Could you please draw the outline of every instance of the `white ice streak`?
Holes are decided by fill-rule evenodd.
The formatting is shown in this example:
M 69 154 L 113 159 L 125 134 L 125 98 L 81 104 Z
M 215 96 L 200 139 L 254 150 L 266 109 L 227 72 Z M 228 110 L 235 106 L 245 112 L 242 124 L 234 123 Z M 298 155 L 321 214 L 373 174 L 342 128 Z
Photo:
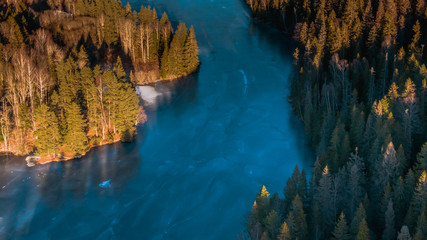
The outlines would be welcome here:
M 244 71 L 244 70 L 241 69 L 239 70 L 243 77 L 245 87 L 244 91 L 245 95 L 247 91 L 247 83 L 248 85 L 247 77 Z

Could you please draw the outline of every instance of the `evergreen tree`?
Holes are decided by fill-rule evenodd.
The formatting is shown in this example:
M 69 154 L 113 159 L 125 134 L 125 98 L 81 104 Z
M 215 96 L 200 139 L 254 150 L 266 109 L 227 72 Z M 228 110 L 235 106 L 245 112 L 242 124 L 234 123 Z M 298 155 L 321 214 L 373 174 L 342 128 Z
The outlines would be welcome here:
M 265 223 L 265 227 L 268 233 L 270 233 L 271 239 L 276 239 L 278 229 L 280 225 L 280 219 L 275 210 L 273 210 L 266 216 Z
M 307 239 L 308 228 L 306 220 L 306 216 L 304 212 L 303 205 L 302 201 L 298 194 L 297 194 L 295 198 L 292 203 L 291 210 L 290 208 L 290 213 L 293 217 L 288 216 L 288 222 L 290 221 L 289 219 L 294 218 L 294 226 L 289 228 L 291 228 L 292 238 L 297 238 L 302 240 Z
M 418 218 L 417 223 L 417 225 L 415 231 L 414 239 L 425 239 L 425 236 L 427 236 L 427 221 L 425 213 L 425 207 Z
M 360 227 L 361 222 L 365 219 L 367 218 L 366 213 L 366 211 L 362 203 L 361 202 L 357 210 L 356 211 L 355 215 L 352 220 L 350 228 L 350 232 L 354 239 L 356 237 Z
M 332 231 L 333 238 L 331 239 L 336 240 L 350 240 L 350 238 L 349 229 L 343 213 L 341 213 L 341 214 L 333 232 Z
M 86 123 L 82 116 L 80 107 L 76 103 L 72 102 L 66 109 L 66 114 L 67 132 L 64 138 L 65 149 L 66 153 L 74 154 L 84 154 L 87 148 L 86 142 L 87 144 L 87 139 L 85 131 Z
M 195 71 L 199 65 L 198 54 L 198 47 L 196 38 L 193 25 L 192 27 L 191 25 L 189 32 L 189 33 L 185 42 L 184 49 L 183 63 L 184 65 L 184 73 L 186 74 L 191 73 Z
M 393 204 L 392 200 L 389 200 L 389 201 L 386 212 L 385 213 L 385 229 L 383 233 L 382 238 L 384 240 L 393 240 L 395 237 L 396 232 L 395 227 L 395 216 L 393 208 Z
M 122 141 L 129 141 L 133 140 L 133 138 L 135 131 L 136 120 L 139 112 L 139 97 L 135 94 L 135 90 L 131 88 L 130 84 L 125 83 L 120 90 L 120 96 L 117 102 L 117 106 L 116 111 L 118 111 L 114 114 L 117 118 L 115 122 L 116 124 L 116 128 L 120 135 Z
M 114 18 L 113 16 L 108 16 L 107 14 L 107 18 L 106 16 L 105 21 L 103 29 L 103 33 L 104 39 L 107 44 L 107 45 L 116 44 L 118 40 L 118 35 L 116 31 L 116 27 L 115 23 Z
M 291 239 L 290 230 L 287 223 L 286 222 L 285 220 L 281 226 L 280 231 L 280 235 L 278 236 L 278 240 L 289 240 Z
M 255 211 L 255 213 L 256 219 L 263 220 L 267 214 L 269 209 L 270 209 L 269 202 L 269 197 L 270 195 L 265 186 L 263 186 L 265 185 L 261 186 L 260 193 L 258 194 L 254 205 L 256 206 Z
M 36 148 L 36 154 L 42 157 L 49 156 L 54 156 L 58 153 L 58 149 L 60 137 L 59 132 L 57 119 L 53 111 L 52 112 L 46 104 L 41 104 L 35 111 L 35 117 L 36 131 L 33 133 L 36 138 L 34 144 Z
M 187 37 L 187 33 L 188 31 L 186 27 L 183 23 L 180 23 L 176 32 L 170 45 L 169 53 L 168 55 L 170 63 L 174 63 L 170 65 L 170 70 L 167 75 L 177 76 L 181 75 L 185 72 L 184 63 L 184 45 Z
M 364 218 L 360 224 L 358 232 L 355 239 L 358 240 L 369 240 L 370 238 L 369 227 L 368 229 L 367 223 L 365 219 Z
M 160 73 L 162 77 L 162 78 L 166 78 L 168 74 L 172 71 L 171 68 L 172 63 L 170 62 L 169 49 L 167 45 L 166 46 L 163 52 L 161 59 L 161 69 Z
M 117 78 L 120 82 L 126 82 L 126 74 L 123 68 L 122 61 L 120 57 L 117 57 L 116 66 L 115 64 L 114 72 Z

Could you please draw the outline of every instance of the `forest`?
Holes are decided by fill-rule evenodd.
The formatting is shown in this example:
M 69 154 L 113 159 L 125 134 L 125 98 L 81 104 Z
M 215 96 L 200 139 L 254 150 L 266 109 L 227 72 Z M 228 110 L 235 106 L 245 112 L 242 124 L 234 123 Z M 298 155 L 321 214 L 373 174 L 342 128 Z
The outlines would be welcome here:
M 129 4 L 123 7 L 121 1 L 111 0 L 8 0 L 0 2 L 0 151 L 21 155 L 32 153 L 46 159 L 70 158 L 85 154 L 91 147 L 119 141 L 132 141 L 136 132 L 136 125 L 145 123 L 146 117 L 135 90 L 136 86 L 162 80 L 170 80 L 182 77 L 197 71 L 199 66 L 197 41 L 193 27 L 188 28 L 181 22 L 175 31 L 165 12 L 159 20 L 155 9 L 142 6 L 139 12 L 133 11 Z
M 427 86 L 427 75 L 425 47 L 427 40 L 427 9 L 426 0 L 245 0 L 255 18 L 269 23 L 292 35 L 297 43 L 294 55 L 291 94 L 289 98 L 295 114 L 302 120 L 316 158 L 311 174 L 296 167 L 292 176 L 287 180 L 282 199 L 276 192 L 271 196 L 266 187 L 262 186 L 248 218 L 247 231 L 251 239 L 347 239 L 420 240 L 427 239 Z

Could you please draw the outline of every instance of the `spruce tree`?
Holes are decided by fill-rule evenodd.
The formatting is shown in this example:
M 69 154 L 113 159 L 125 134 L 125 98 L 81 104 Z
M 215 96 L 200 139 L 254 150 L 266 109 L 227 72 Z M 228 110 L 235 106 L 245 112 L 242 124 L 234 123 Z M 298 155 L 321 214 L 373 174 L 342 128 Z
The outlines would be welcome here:
M 426 170 L 424 170 L 419 178 L 418 182 L 415 188 L 415 191 L 413 196 L 411 205 L 413 209 L 414 213 L 413 212 L 414 216 L 417 216 L 423 212 L 423 211 L 427 206 L 427 174 Z
M 114 72 L 117 78 L 120 82 L 126 82 L 126 74 L 123 68 L 123 66 L 122 61 L 120 57 L 117 57 L 117 59 L 116 64 L 114 68 Z
M 357 210 L 356 211 L 355 215 L 352 220 L 350 228 L 350 232 L 353 238 L 355 238 L 356 237 L 360 227 L 361 222 L 365 219 L 367 218 L 366 213 L 363 203 L 360 203 L 360 204 Z
M 169 73 L 167 74 L 176 77 L 177 77 L 181 76 L 185 71 L 184 62 L 183 54 L 184 56 L 184 45 L 187 37 L 187 33 L 188 31 L 185 25 L 186 24 L 180 23 L 178 26 L 177 30 L 170 45 L 169 54 L 169 60 L 171 64 Z
M 332 233 L 333 237 L 332 239 L 335 240 L 350 240 L 350 238 L 349 229 L 343 213 L 342 212 L 335 227 Z
M 36 148 L 36 154 L 42 157 L 48 156 L 54 156 L 58 153 L 58 149 L 60 137 L 59 133 L 58 122 L 54 112 L 50 110 L 48 106 L 42 103 L 35 111 L 35 118 L 34 118 L 36 126 L 36 131 L 33 133 L 36 138 L 34 144 Z
M 294 228 L 292 228 L 293 236 L 294 237 L 302 240 L 307 239 L 308 228 L 306 220 L 306 216 L 304 212 L 303 205 L 303 203 L 298 193 L 292 203 L 292 205 L 290 211 L 294 219 Z
M 87 139 L 85 131 L 86 123 L 82 116 L 80 107 L 76 103 L 72 102 L 66 109 L 66 114 L 67 132 L 64 138 L 65 152 L 73 155 L 86 153 L 87 145 Z
M 355 239 L 358 240 L 368 240 L 370 239 L 370 235 L 369 230 L 367 223 L 365 219 L 363 219 L 359 227 L 358 232 Z
M 385 213 L 385 228 L 382 237 L 383 240 L 394 240 L 396 232 L 395 227 L 395 216 L 393 207 L 393 203 L 391 199 L 390 199 L 388 203 L 387 209 Z
M 417 224 L 415 230 L 414 240 L 423 239 L 427 236 L 427 221 L 425 213 L 425 207 L 422 212 L 418 218 L 417 220 Z
M 269 211 L 270 208 L 269 203 L 270 202 L 269 199 L 270 194 L 269 193 L 264 185 L 262 185 L 259 194 L 257 194 L 256 203 L 255 201 L 256 207 L 256 212 L 255 214 L 257 219 L 259 220 L 263 220 Z
M 265 227 L 268 233 L 270 234 L 271 238 L 272 239 L 276 239 L 278 229 L 280 225 L 280 219 L 275 210 L 273 210 L 266 216 L 265 223 Z
M 193 26 L 191 26 L 189 32 L 189 33 L 186 39 L 184 47 L 184 54 L 183 58 L 184 66 L 184 73 L 187 74 L 191 73 L 195 71 L 199 65 L 198 52 L 198 46 Z
M 136 120 L 139 112 L 139 99 L 133 88 L 126 82 L 120 90 L 119 98 L 117 101 L 117 106 L 116 110 L 117 112 L 113 115 L 117 118 L 115 122 L 117 131 L 120 135 L 121 140 L 127 142 L 133 140 L 133 138 L 135 131 Z
M 169 47 L 166 45 L 161 58 L 161 64 L 160 73 L 162 77 L 162 78 L 166 78 L 170 73 L 172 71 L 171 68 L 172 63 L 171 63 L 169 59 L 170 59 L 169 52 Z
M 287 223 L 285 222 L 287 221 L 284 221 L 280 228 L 280 235 L 278 236 L 278 240 L 289 240 L 291 239 L 290 230 Z

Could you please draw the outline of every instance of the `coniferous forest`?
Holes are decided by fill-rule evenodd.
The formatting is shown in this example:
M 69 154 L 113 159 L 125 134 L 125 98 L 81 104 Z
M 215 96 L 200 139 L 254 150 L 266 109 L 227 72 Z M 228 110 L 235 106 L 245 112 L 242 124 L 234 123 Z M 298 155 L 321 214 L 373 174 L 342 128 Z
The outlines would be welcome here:
M 308 178 L 305 170 L 295 169 L 293 174 L 286 183 L 283 200 L 277 193 L 270 195 L 263 185 L 249 216 L 247 228 L 251 239 L 346 239 L 421 240 L 427 238 L 427 75 L 425 47 L 427 40 L 427 9 L 425 0 L 263 0 L 246 0 L 254 16 L 292 34 L 298 45 L 294 52 L 293 73 L 290 101 L 296 114 L 303 122 L 317 159 Z
M 0 99 L 1 151 L 17 154 L 26 154 L 33 152 L 39 156 L 50 159 L 71 157 L 84 154 L 93 146 L 119 141 L 132 141 L 136 130 L 135 126 L 145 122 L 146 117 L 135 91 L 135 86 L 154 82 L 160 79 L 175 79 L 194 72 L 199 68 L 198 47 L 193 27 L 188 28 L 182 23 L 174 30 L 165 12 L 159 20 L 155 9 L 142 6 L 139 12 L 133 11 L 128 3 L 124 8 L 119 0 L 39 0 L 27 1 L 2 1 L 0 6 Z

